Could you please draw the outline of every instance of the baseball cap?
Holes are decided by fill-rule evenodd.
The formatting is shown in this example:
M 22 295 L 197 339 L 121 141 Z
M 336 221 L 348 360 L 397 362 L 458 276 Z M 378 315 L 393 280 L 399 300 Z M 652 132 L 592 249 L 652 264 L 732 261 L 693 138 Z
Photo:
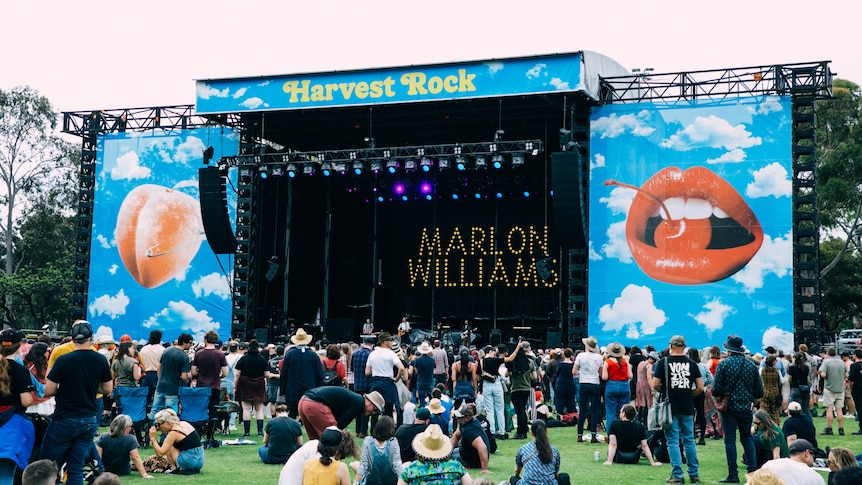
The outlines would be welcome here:
M 81 343 L 92 337 L 93 333 L 91 323 L 82 320 L 75 323 L 72 327 L 69 334 L 74 342 Z
M 788 407 L 788 411 L 791 413 L 801 413 L 802 411 L 802 407 L 800 403 L 795 401 L 793 401 L 789 403 Z
M 680 347 L 684 347 L 686 346 L 686 342 L 684 337 L 680 335 L 674 335 L 670 340 L 669 345 L 672 346 Z
M 427 407 L 423 407 L 423 408 L 418 409 L 415 414 L 415 418 L 419 420 L 426 420 L 431 418 L 431 414 Z
M 0 345 L 6 346 L 10 346 L 15 344 L 21 342 L 22 338 L 21 332 L 17 330 L 9 329 L 4 329 L 0 334 Z
M 326 428 L 323 432 L 320 437 L 320 443 L 326 446 L 336 446 L 340 444 L 343 438 L 341 431 L 335 426 L 331 426 Z
M 810 451 L 815 452 L 816 448 L 808 441 L 804 439 L 797 439 L 790 443 L 789 448 L 789 452 L 791 455 L 801 453 L 805 451 Z

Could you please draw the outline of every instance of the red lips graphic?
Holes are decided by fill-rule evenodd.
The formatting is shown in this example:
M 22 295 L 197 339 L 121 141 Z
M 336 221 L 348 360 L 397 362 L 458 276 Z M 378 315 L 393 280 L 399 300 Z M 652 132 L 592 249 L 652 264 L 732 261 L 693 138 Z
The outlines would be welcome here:
M 659 281 L 681 285 L 693 285 L 715 282 L 735 274 L 750 261 L 762 245 L 763 231 L 756 216 L 737 191 L 725 180 L 705 167 L 693 167 L 685 171 L 670 166 L 655 174 L 641 188 L 611 180 L 606 181 L 604 185 L 614 185 L 632 188 L 638 192 L 631 204 L 626 223 L 626 239 L 636 263 L 649 276 Z

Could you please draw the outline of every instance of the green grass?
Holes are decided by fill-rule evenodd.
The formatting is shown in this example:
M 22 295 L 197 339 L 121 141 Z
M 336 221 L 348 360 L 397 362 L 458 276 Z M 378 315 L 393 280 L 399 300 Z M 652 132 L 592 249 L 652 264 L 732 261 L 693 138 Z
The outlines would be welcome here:
M 576 443 L 576 427 L 549 428 L 549 438 L 561 453 L 561 471 L 571 474 L 573 484 L 605 483 L 610 484 L 662 484 L 671 472 L 670 464 L 664 464 L 660 467 L 650 467 L 645 459 L 638 465 L 618 465 L 606 466 L 602 464 L 607 456 L 607 446 L 603 443 L 598 444 Z M 130 477 L 122 477 L 123 483 L 141 483 L 156 484 L 164 482 L 181 482 L 185 484 L 229 485 L 276 484 L 282 467 L 278 465 L 265 465 L 260 462 L 256 445 L 226 446 L 205 451 L 205 466 L 200 474 L 189 476 L 156 475 L 153 480 L 143 480 L 135 471 Z M 697 446 L 701 478 L 704 483 L 716 483 L 727 475 L 723 440 L 707 440 L 706 446 Z M 485 476 L 498 483 L 509 478 L 514 469 L 514 455 L 526 440 L 510 440 L 498 441 L 499 447 L 497 453 L 491 456 L 489 467 L 491 473 Z M 818 436 L 820 448 L 840 446 L 848 448 L 855 453 L 862 451 L 862 436 L 850 435 L 857 427 L 857 421 L 849 419 L 844 422 L 848 436 Z M 825 418 L 815 418 L 815 424 L 820 431 L 825 426 Z M 219 436 L 224 439 L 238 438 L 242 431 L 233 431 L 231 436 Z M 470 470 L 473 479 L 483 476 L 479 470 Z M 152 454 L 152 448 L 140 450 L 144 458 Z M 594 461 L 594 451 L 601 451 L 601 461 Z M 262 438 L 253 437 L 259 445 Z M 251 430 L 256 431 L 254 423 Z

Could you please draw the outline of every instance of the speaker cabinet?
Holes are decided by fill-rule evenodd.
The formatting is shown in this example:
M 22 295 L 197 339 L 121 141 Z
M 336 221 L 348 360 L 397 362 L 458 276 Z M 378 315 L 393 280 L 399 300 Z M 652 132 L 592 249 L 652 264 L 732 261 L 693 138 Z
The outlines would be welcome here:
M 562 344 L 562 337 L 560 331 L 547 331 L 546 336 L 546 349 L 549 349 L 561 346 Z
M 230 223 L 227 206 L 225 180 L 226 178 L 217 167 L 206 167 L 199 169 L 199 181 L 201 214 L 207 241 L 215 254 L 232 254 L 236 251 L 237 242 Z
M 551 181 L 553 193 L 552 202 L 554 229 L 561 247 L 572 249 L 587 248 L 587 216 L 585 212 L 587 206 L 585 201 L 586 193 L 581 189 L 586 187 L 588 166 L 583 168 L 585 161 L 580 153 L 576 151 L 569 152 L 559 152 L 551 154 Z

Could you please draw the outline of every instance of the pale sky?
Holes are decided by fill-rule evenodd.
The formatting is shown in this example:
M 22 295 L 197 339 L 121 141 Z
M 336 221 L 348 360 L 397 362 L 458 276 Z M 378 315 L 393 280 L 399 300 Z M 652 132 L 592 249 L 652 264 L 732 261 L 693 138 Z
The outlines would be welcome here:
M 836 0 L 831 2 L 739 0 L 716 2 L 681 0 L 595 2 L 547 0 L 493 2 L 474 0 L 419 2 L 386 0 L 297 2 L 293 1 L 155 0 L 134 3 L 111 0 L 80 0 L 75 2 L 10 0 L 3 8 L 4 22 L 0 34 L 0 89 L 27 84 L 48 98 L 58 111 L 166 106 L 195 103 L 195 79 L 291 74 L 478 60 L 591 50 L 606 55 L 629 69 L 652 67 L 658 73 L 830 60 L 836 76 L 862 84 L 861 30 L 862 4 L 857 0 Z

